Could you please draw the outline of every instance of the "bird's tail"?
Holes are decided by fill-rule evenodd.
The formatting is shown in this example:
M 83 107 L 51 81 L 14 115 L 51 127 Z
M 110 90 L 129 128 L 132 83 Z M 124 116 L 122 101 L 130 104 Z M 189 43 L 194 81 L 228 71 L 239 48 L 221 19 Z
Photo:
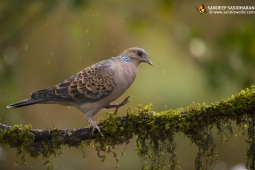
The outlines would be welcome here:
M 21 101 L 17 102 L 7 106 L 7 108 L 17 108 L 26 106 L 35 104 L 44 102 L 46 100 L 42 99 L 36 99 L 30 98 L 32 99 L 28 99 Z

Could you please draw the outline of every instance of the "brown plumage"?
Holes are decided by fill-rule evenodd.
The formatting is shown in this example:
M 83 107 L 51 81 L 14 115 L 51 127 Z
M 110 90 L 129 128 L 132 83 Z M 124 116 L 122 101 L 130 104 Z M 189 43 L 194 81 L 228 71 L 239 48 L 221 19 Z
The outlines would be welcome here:
M 121 106 L 125 104 L 129 101 L 129 97 L 125 99 L 122 103 L 113 105 L 109 104 L 115 100 L 125 92 L 135 79 L 137 71 L 137 67 L 141 62 L 145 62 L 151 65 L 153 64 L 148 58 L 148 54 L 143 49 L 139 48 L 130 48 L 122 53 L 117 57 L 113 57 L 107 60 L 102 61 L 92 65 L 93 66 L 88 67 L 58 84 L 49 88 L 37 91 L 32 93 L 31 98 L 7 106 L 7 108 L 16 108 L 40 103 L 49 104 L 59 104 L 64 105 L 73 106 L 77 107 L 80 111 L 84 113 L 85 117 L 92 125 L 95 128 L 102 134 L 99 127 L 92 121 L 91 117 L 97 113 L 100 109 L 105 108 L 116 108 L 116 111 Z

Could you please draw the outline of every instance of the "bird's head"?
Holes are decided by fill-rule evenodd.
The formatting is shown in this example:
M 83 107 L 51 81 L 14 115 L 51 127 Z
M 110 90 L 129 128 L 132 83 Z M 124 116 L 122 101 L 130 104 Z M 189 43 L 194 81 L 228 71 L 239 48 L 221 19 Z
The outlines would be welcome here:
M 136 63 L 137 65 L 141 63 L 142 62 L 144 62 L 150 64 L 152 67 L 153 65 L 153 63 L 149 60 L 147 52 L 143 49 L 142 48 L 132 47 L 134 48 L 130 48 L 123 52 L 122 55 L 126 56 L 130 58 L 131 62 Z

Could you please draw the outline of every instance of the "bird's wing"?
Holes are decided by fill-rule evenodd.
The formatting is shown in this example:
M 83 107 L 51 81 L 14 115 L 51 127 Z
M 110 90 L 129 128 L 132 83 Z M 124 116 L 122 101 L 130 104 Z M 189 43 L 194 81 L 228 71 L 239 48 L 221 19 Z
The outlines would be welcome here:
M 109 61 L 108 60 L 102 61 L 91 66 L 86 68 L 75 75 L 74 75 L 55 86 L 51 87 L 47 89 L 37 91 L 31 94 L 31 98 L 38 99 L 44 98 L 45 100 L 58 101 L 63 101 L 86 102 L 93 102 L 101 99 L 105 97 L 111 93 L 114 89 L 116 85 L 116 75 Z

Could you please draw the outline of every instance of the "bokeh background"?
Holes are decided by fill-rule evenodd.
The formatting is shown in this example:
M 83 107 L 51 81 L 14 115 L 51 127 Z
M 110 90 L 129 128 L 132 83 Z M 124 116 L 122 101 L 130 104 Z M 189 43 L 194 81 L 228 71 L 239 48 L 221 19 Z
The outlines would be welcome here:
M 255 2 L 248 0 L 225 0 L 205 1 L 191 0 L 187 1 L 167 0 L 149 0 L 145 1 L 125 0 L 121 1 L 115 0 L 100 1 L 84 0 L 29 0 L 25 1 L 13 0 L 0 0 L 0 122 L 8 125 L 23 124 L 32 124 L 33 128 L 43 129 L 51 127 L 70 128 L 77 128 L 89 125 L 84 117 L 77 109 L 56 105 L 37 105 L 16 109 L 6 109 L 6 105 L 29 97 L 32 91 L 49 87 L 58 83 L 86 67 L 94 63 L 117 55 L 127 48 L 135 46 L 143 48 L 147 51 L 154 66 L 143 64 L 139 65 L 139 72 L 136 80 L 130 88 L 115 102 L 119 102 L 129 95 L 132 95 L 132 102 L 120 109 L 119 113 L 124 115 L 129 105 L 147 104 L 152 103 L 155 111 L 159 111 L 187 106 L 192 102 L 214 102 L 228 97 L 253 84 L 255 80 L 254 72 L 255 56 L 255 14 L 247 15 L 235 15 L 199 14 L 195 7 L 202 3 L 206 6 L 221 5 L 236 5 L 255 6 Z M 82 149 L 75 149 L 63 148 L 64 154 L 53 160 L 53 164 L 57 165 L 59 170 L 94 169 L 109 170 L 114 169 L 116 163 L 111 154 L 107 155 L 105 162 L 101 162 L 91 145 Z M 241 170 L 245 163 L 245 136 L 233 137 L 226 143 L 222 144 L 220 138 L 216 136 L 219 164 L 211 168 L 215 170 Z M 176 138 L 179 161 L 183 170 L 193 169 L 197 147 L 193 144 L 182 134 L 178 134 Z M 135 138 L 127 147 L 126 155 L 120 159 L 120 170 L 141 169 L 141 159 L 136 155 L 135 146 Z M 19 161 L 21 157 L 16 157 L 16 150 L 0 144 L 0 169 L 14 169 L 21 170 L 29 168 L 25 166 L 14 167 L 14 161 Z M 34 169 L 45 169 L 41 159 L 28 159 Z M 93 117 L 95 121 L 108 111 L 103 109 L 99 114 Z M 120 156 L 125 146 L 119 146 L 115 150 Z M 238 129 L 234 127 L 234 133 L 239 133 Z

